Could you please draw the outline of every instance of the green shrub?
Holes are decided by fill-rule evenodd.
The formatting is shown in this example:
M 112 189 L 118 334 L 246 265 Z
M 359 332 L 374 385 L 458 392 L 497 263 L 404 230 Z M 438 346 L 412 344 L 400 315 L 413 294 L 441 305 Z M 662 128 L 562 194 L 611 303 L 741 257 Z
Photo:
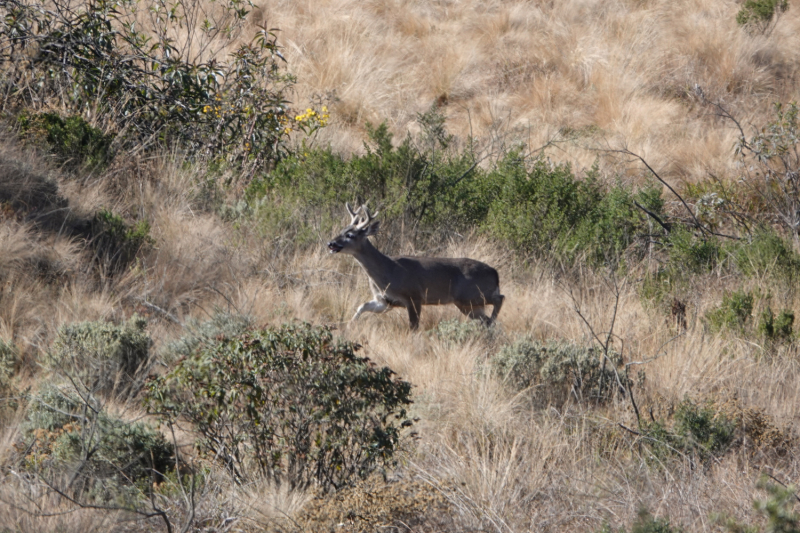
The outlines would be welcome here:
M 767 28 L 775 15 L 786 11 L 789 6 L 788 0 L 746 0 L 735 17 L 738 25 L 755 27 L 763 31 Z
M 785 107 L 779 103 L 775 103 L 775 118 L 759 128 L 750 140 L 741 134 L 735 152 L 741 158 L 739 162 L 742 172 L 738 179 L 741 188 L 746 190 L 756 201 L 756 209 L 751 209 L 750 215 L 761 224 L 766 227 L 779 224 L 786 233 L 791 236 L 795 250 L 800 250 L 800 211 L 797 207 L 800 196 L 800 125 L 800 110 L 795 102 Z
M 715 521 L 724 525 L 726 529 L 732 533 L 757 533 L 761 531 L 765 533 L 800 533 L 800 514 L 795 510 L 797 503 L 796 487 L 774 484 L 767 475 L 763 475 L 758 483 L 758 487 L 768 492 L 768 497 L 764 500 L 755 499 L 753 503 L 756 510 L 767 519 L 766 527 L 743 524 L 732 518 L 718 515 L 713 517 Z
M 237 337 L 221 339 L 212 345 L 200 345 L 192 356 L 182 360 L 171 372 L 151 382 L 146 400 L 149 411 L 169 420 L 185 420 L 193 423 L 200 436 L 197 445 L 201 451 L 222 462 L 234 478 L 241 481 L 264 477 L 278 484 L 287 483 L 293 488 L 304 488 L 318 482 L 323 488 L 338 488 L 367 475 L 379 466 L 391 464 L 401 442 L 401 429 L 412 424 L 406 417 L 406 408 L 410 403 L 411 384 L 394 377 L 391 369 L 375 367 L 368 359 L 356 355 L 359 346 L 348 342 L 335 341 L 330 329 L 303 324 L 249 332 Z
M 109 499 L 120 486 L 150 481 L 153 476 L 159 477 L 174 467 L 174 448 L 161 433 L 145 423 L 124 421 L 108 414 L 93 396 L 79 396 L 74 391 L 48 386 L 30 400 L 27 416 L 22 425 L 23 442 L 28 454 L 22 459 L 25 468 L 51 478 L 69 471 L 75 480 L 72 487 L 79 487 L 78 492 L 97 491 L 99 486 L 113 489 L 110 494 L 101 497 Z
M 18 398 L 21 394 L 15 385 L 14 378 L 19 360 L 18 350 L 14 344 L 6 342 L 0 338 L 0 424 L 7 423 L 7 416 L 13 416 L 19 406 L 19 402 Z
M 80 116 L 70 116 L 63 118 L 56 113 L 49 112 L 37 113 L 22 112 L 17 118 L 17 123 L 22 137 L 32 143 L 44 146 L 57 156 L 58 160 L 68 168 L 74 170 L 82 168 L 95 169 L 105 167 L 113 157 L 112 146 L 114 135 L 106 135 L 101 131 L 91 126 Z
M 595 168 L 583 178 L 575 177 L 569 166 L 550 164 L 541 157 L 529 162 L 518 149 L 507 153 L 493 168 L 485 169 L 478 165 L 470 146 L 460 148 L 444 129 L 442 116 L 432 110 L 417 117 L 423 133 L 394 146 L 386 124 L 375 127 L 367 124 L 368 139 L 364 154 L 345 159 L 328 149 L 309 150 L 283 159 L 272 172 L 256 179 L 249 186 L 246 195 L 253 211 L 268 234 L 308 236 L 317 244 L 319 232 L 324 235 L 340 229 L 343 203 L 364 197 L 379 205 L 389 224 L 412 232 L 413 238 L 436 243 L 453 231 L 468 231 L 477 227 L 493 238 L 504 241 L 522 253 L 571 260 L 587 255 L 594 265 L 617 260 L 645 226 L 643 215 L 634 205 L 634 199 L 660 214 L 663 205 L 658 188 L 646 187 L 635 193 L 619 183 L 609 188 L 601 184 Z
M 270 174 L 256 178 L 247 189 L 246 196 L 256 212 L 263 226 L 275 233 L 308 234 L 314 237 L 313 242 L 318 243 L 318 232 L 325 235 L 340 229 L 344 203 L 358 197 L 371 200 L 373 205 L 379 205 L 388 222 L 414 229 L 413 237 L 426 233 L 441 234 L 447 230 L 460 229 L 477 224 L 485 214 L 492 197 L 485 189 L 485 171 L 475 166 L 473 154 L 468 150 L 460 151 L 449 143 L 449 136 L 435 133 L 437 121 L 428 113 L 418 117 L 424 132 L 416 140 L 409 136 L 397 146 L 393 146 L 392 135 L 385 123 L 375 127 L 368 123 L 364 155 L 353 155 L 347 161 L 330 149 L 309 149 L 283 159 Z
M 734 440 L 736 425 L 735 421 L 730 420 L 723 412 L 717 410 L 710 404 L 700 406 L 686 398 L 678 407 L 675 413 L 675 421 L 674 432 L 682 438 L 682 449 L 689 451 L 693 451 L 702 458 L 722 456 L 728 449 Z
M 612 360 L 603 365 L 603 357 L 600 351 L 565 342 L 555 342 L 543 343 L 524 338 L 504 347 L 491 361 L 491 366 L 497 374 L 505 379 L 515 388 L 520 390 L 530 388 L 537 400 L 546 403 L 562 404 L 571 394 L 579 401 L 587 400 L 604 401 L 610 398 L 618 387 L 616 369 L 622 363 L 619 354 L 613 353 L 609 356 Z M 620 376 L 624 386 L 627 382 L 624 377 Z
M 677 275 L 694 274 L 709 272 L 714 269 L 719 260 L 721 249 L 719 241 L 712 237 L 699 236 L 684 227 L 676 227 L 670 234 L 668 240 L 668 256 L 669 266 L 675 270 Z
M 637 514 L 637 518 L 632 525 L 631 533 L 681 533 L 684 531 L 681 527 L 675 526 L 671 526 L 668 518 L 659 518 L 653 517 L 651 513 L 645 507 L 641 507 Z M 597 533 L 626 533 L 627 530 L 623 527 L 617 530 L 612 528 L 606 524 Z
M 74 3 L 64 1 L 12 0 L 0 5 L 0 41 L 2 45 L 4 104 L 12 109 L 66 107 L 74 116 L 89 112 L 124 136 L 118 142 L 130 148 L 165 145 L 179 148 L 198 158 L 259 168 L 271 165 L 285 153 L 285 138 L 294 128 L 308 135 L 327 121 L 326 111 L 292 116 L 285 95 L 294 83 L 294 77 L 281 71 L 282 59 L 274 31 L 261 28 L 250 42 L 240 45 L 230 52 L 222 51 L 248 24 L 248 3 L 241 0 L 225 0 L 214 10 L 200 12 L 194 3 L 170 3 L 163 0 L 115 2 L 97 1 Z M 148 24 L 141 24 L 140 12 L 165 13 L 151 18 Z M 174 39 L 177 31 L 186 39 Z
M 723 455 L 733 446 L 735 440 L 737 425 L 736 421 L 729 418 L 722 411 L 715 409 L 711 403 L 701 406 L 687 398 L 676 409 L 673 428 L 669 430 L 661 421 L 655 421 L 642 424 L 640 429 L 643 439 L 653 457 L 661 463 L 672 455 L 682 455 L 697 458 L 704 462 Z
M 150 227 L 149 222 L 142 220 L 133 225 L 129 225 L 119 216 L 108 210 L 102 209 L 96 213 L 91 223 L 91 244 L 95 252 L 95 259 L 106 275 L 112 275 L 121 271 L 132 263 L 139 252 L 143 249 L 154 244 L 154 240 L 149 235 Z
M 133 315 L 127 322 L 119 325 L 104 321 L 75 323 L 62 326 L 59 330 L 51 350 L 46 359 L 46 363 L 50 368 L 67 376 L 74 382 L 80 382 L 88 390 L 94 392 L 122 392 L 133 391 L 141 385 L 141 378 L 145 373 L 151 340 L 145 330 L 147 321 L 137 315 Z
M 453 319 L 440 321 L 432 331 L 431 333 L 443 343 L 451 345 L 462 345 L 468 342 L 476 340 L 485 335 L 492 335 L 493 329 L 487 328 L 485 324 L 477 320 L 465 320 Z
M 753 233 L 751 240 L 738 241 L 728 246 L 737 268 L 744 276 L 770 279 L 784 282 L 788 290 L 792 290 L 800 277 L 800 255 L 792 249 L 791 245 L 773 230 L 767 228 L 763 228 Z
M 7 343 L 2 339 L 0 339 L 0 391 L 6 389 L 11 379 L 15 374 L 18 361 L 18 351 L 15 345 L 11 343 Z
M 794 313 L 784 308 L 776 318 L 772 310 L 769 306 L 762 311 L 759 321 L 758 328 L 759 333 L 767 339 L 775 341 L 784 341 L 790 339 L 793 333 Z
M 725 295 L 720 306 L 706 313 L 706 319 L 712 330 L 717 331 L 724 329 L 741 330 L 748 324 L 752 316 L 754 298 L 752 293 L 743 291 L 737 291 Z
M 187 322 L 184 327 L 184 333 L 181 338 L 168 344 L 163 350 L 161 354 L 168 363 L 194 354 L 198 347 L 210 345 L 216 343 L 219 337 L 233 338 L 244 334 L 252 325 L 252 320 L 248 316 L 232 313 L 218 311 L 208 320 L 203 322 L 193 319 Z
M 487 222 L 490 232 L 508 242 L 518 250 L 543 255 L 553 249 L 563 249 L 564 240 L 578 225 L 580 221 L 590 218 L 595 207 L 602 199 L 601 189 L 590 175 L 586 181 L 576 180 L 569 165 L 553 165 L 542 159 L 536 160 L 529 169 L 524 160 L 512 152 L 499 165 L 497 175 L 501 182 L 501 188 L 496 201 L 492 203 Z
M 654 518 L 646 508 L 642 508 L 639 512 L 637 518 L 632 527 L 631 533 L 681 533 L 683 529 L 677 526 L 671 526 L 668 518 Z
M 595 265 L 617 260 L 634 241 L 637 232 L 645 226 L 643 216 L 633 203 L 635 199 L 653 211 L 660 212 L 662 205 L 659 190 L 648 186 L 635 194 L 619 184 L 607 189 L 599 183 L 596 169 L 592 169 L 583 179 L 576 178 L 568 165 L 553 165 L 542 159 L 535 160 L 529 165 L 512 152 L 499 165 L 494 174 L 499 182 L 498 198 L 492 203 L 485 226 L 491 234 L 509 242 L 516 249 L 541 256 L 554 255 L 572 261 L 585 255 L 591 264 Z

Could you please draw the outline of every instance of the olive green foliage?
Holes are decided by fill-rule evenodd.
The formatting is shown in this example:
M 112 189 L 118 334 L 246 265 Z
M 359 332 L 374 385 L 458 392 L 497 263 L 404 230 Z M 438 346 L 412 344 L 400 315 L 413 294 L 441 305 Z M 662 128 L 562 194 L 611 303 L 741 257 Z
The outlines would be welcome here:
M 704 462 L 723 455 L 733 446 L 736 435 L 736 422 L 728 418 L 722 411 L 718 410 L 711 404 L 700 405 L 687 398 L 675 409 L 673 429 L 669 430 L 663 422 L 658 421 L 642 424 L 640 429 L 645 443 L 655 459 L 661 462 L 674 455 L 681 455 L 699 459 Z
M 686 292 L 698 275 L 719 273 L 740 277 L 767 281 L 776 286 L 784 293 L 793 293 L 800 278 L 800 256 L 778 232 L 767 227 L 761 227 L 739 240 L 725 239 L 692 231 L 679 225 L 661 240 L 665 252 L 657 270 L 646 274 L 641 287 L 641 294 L 645 299 L 657 302 L 668 302 Z M 717 311 L 712 311 L 712 327 L 716 329 L 733 325 L 736 320 L 729 320 Z M 730 304 L 737 306 L 737 302 L 729 301 L 722 306 Z M 746 323 L 746 316 L 741 317 Z M 733 314 L 744 311 L 740 309 Z
M 516 389 L 530 389 L 537 403 L 550 404 L 562 404 L 571 396 L 580 401 L 605 401 L 611 398 L 620 384 L 626 386 L 628 380 L 617 372 L 622 362 L 619 354 L 611 353 L 607 360 L 603 355 L 602 351 L 566 342 L 553 342 L 543 343 L 522 337 L 510 345 L 504 346 L 496 356 L 491 359 L 491 367 L 497 375 L 505 379 Z
M 800 278 L 800 255 L 775 231 L 767 227 L 763 227 L 754 232 L 750 238 L 728 244 L 727 249 L 740 273 L 747 277 L 754 277 L 782 283 L 789 290 L 793 290 Z
M 572 261 L 586 255 L 593 264 L 615 261 L 647 227 L 644 216 L 634 205 L 634 199 L 655 212 L 661 212 L 662 202 L 658 188 L 646 187 L 635 193 L 619 183 L 611 187 L 601 184 L 595 169 L 581 177 L 576 177 L 569 166 L 551 164 L 544 159 L 525 157 L 521 150 L 509 151 L 494 165 L 483 165 L 469 144 L 461 146 L 444 130 L 444 116 L 433 110 L 418 117 L 422 132 L 417 138 L 407 137 L 396 147 L 385 123 L 375 127 L 367 125 L 368 141 L 365 145 L 366 153 L 346 159 L 328 149 L 309 149 L 281 161 L 273 172 L 255 179 L 247 189 L 247 197 L 265 231 L 272 234 L 293 234 L 293 241 L 318 243 L 318 234 L 327 235 L 341 228 L 343 204 L 356 198 L 370 199 L 373 206 L 380 206 L 386 222 L 402 228 L 421 244 L 447 236 L 449 231 L 469 231 L 476 228 L 523 253 Z
M 2 339 L 0 339 L 0 392 L 6 388 L 15 373 L 18 360 L 18 352 L 16 346 L 12 343 L 8 343 Z
M 27 416 L 22 425 L 22 445 L 28 454 L 22 458 L 24 468 L 52 479 L 68 471 L 75 480 L 71 488 L 81 494 L 90 493 L 102 499 L 113 498 L 120 488 L 141 482 L 148 483 L 172 469 L 174 465 L 174 446 L 157 430 L 144 422 L 128 422 L 108 414 L 94 397 L 77 395 L 73 390 L 48 386 L 30 399 Z
M 358 345 L 334 339 L 330 329 L 304 324 L 248 332 L 236 337 L 220 339 L 212 345 L 199 345 L 195 353 L 179 362 L 171 372 L 153 381 L 147 394 L 147 409 L 168 421 L 191 421 L 200 436 L 197 445 L 201 452 L 222 462 L 234 478 L 241 481 L 262 477 L 278 484 L 287 483 L 293 488 L 306 488 L 317 482 L 324 488 L 338 488 L 367 475 L 378 467 L 391 465 L 402 440 L 402 428 L 413 424 L 407 418 L 406 408 L 411 402 L 411 384 L 396 378 L 390 368 L 374 366 L 367 358 L 357 356 Z
M 736 20 L 739 25 L 753 27 L 763 32 L 768 27 L 774 16 L 786 11 L 789 6 L 788 0 L 746 0 L 743 4 L 736 16 Z
M 253 325 L 250 317 L 238 314 L 218 311 L 208 320 L 204 321 L 193 319 L 185 323 L 183 336 L 179 339 L 170 343 L 162 350 L 161 355 L 167 362 L 172 362 L 184 357 L 189 357 L 200 347 L 215 343 L 219 336 L 230 338 L 236 337 L 246 332 Z
M 668 518 L 659 518 L 655 517 L 643 506 L 637 514 L 637 518 L 631 527 L 631 533 L 681 533 L 685 530 L 678 526 L 672 526 Z M 599 533 L 628 533 L 624 527 L 616 530 L 607 525 L 599 530 Z
M 663 260 L 655 272 L 649 272 L 645 275 L 641 290 L 642 295 L 645 299 L 661 302 L 669 300 L 669 296 L 680 293 L 696 275 L 709 273 L 717 267 L 721 256 L 721 244 L 717 238 L 705 236 L 697 233 L 685 227 L 676 225 L 672 229 L 669 234 L 663 237 L 660 241 L 665 252 Z
M 113 157 L 112 144 L 114 136 L 104 134 L 100 130 L 89 125 L 81 116 L 75 115 L 63 118 L 56 113 L 51 112 L 35 113 L 23 112 L 17 116 L 17 124 L 22 138 L 29 142 L 43 147 L 51 152 L 56 156 L 57 160 L 70 170 L 85 169 L 98 169 L 106 166 Z
M 706 319 L 712 330 L 717 331 L 724 329 L 738 330 L 741 331 L 749 324 L 752 317 L 754 298 L 752 292 L 740 291 L 736 291 L 725 295 L 720 305 L 706 313 Z
M 670 233 L 666 241 L 668 248 L 669 267 L 680 269 L 682 275 L 688 273 L 694 274 L 708 272 L 714 269 L 719 259 L 720 253 L 720 244 L 717 239 L 699 235 L 683 227 L 678 227 Z
M 431 332 L 435 337 L 445 344 L 452 345 L 462 345 L 485 337 L 492 338 L 494 337 L 496 330 L 487 326 L 483 323 L 477 320 L 467 320 L 454 319 L 440 321 Z
M 673 431 L 680 436 L 683 442 L 681 447 L 685 450 L 694 450 L 700 457 L 719 456 L 726 452 L 734 440 L 736 427 L 735 422 L 729 419 L 726 415 L 709 404 L 705 405 L 699 405 L 686 398 L 678 407 L 674 415 L 675 421 Z
M 69 378 L 74 383 L 81 383 L 86 391 L 108 393 L 113 391 L 124 392 L 133 390 L 141 385 L 141 378 L 145 373 L 149 359 L 149 350 L 152 341 L 146 331 L 146 320 L 134 314 L 127 322 L 118 325 L 104 321 L 75 323 L 62 326 L 45 361 L 49 368 Z
M 741 159 L 743 174 L 739 179 L 751 194 L 759 200 L 760 211 L 754 215 L 765 225 L 778 224 L 793 238 L 795 251 L 800 250 L 800 159 L 800 124 L 798 120 L 798 105 L 793 103 L 785 107 L 778 103 L 775 107 L 775 118 L 757 131 L 755 135 L 749 139 L 741 136 L 737 145 L 736 152 Z
M 660 193 L 647 187 L 635 195 L 621 185 L 607 189 L 600 184 L 593 170 L 582 179 L 577 179 L 568 165 L 554 165 L 540 158 L 529 164 L 511 152 L 492 175 L 499 186 L 497 198 L 493 201 L 484 226 L 493 234 L 509 242 L 514 248 L 541 256 L 555 252 L 556 256 L 575 260 L 584 253 L 590 263 L 597 264 L 618 258 L 634 240 L 637 231 L 644 227 L 644 217 L 633 204 L 634 197 L 656 211 L 661 209 Z
M 795 487 L 780 485 L 772 482 L 765 474 L 758 482 L 759 488 L 765 490 L 769 496 L 763 500 L 754 500 L 754 508 L 767 519 L 765 527 L 743 524 L 735 519 L 722 516 L 716 516 L 716 521 L 724 525 L 726 529 L 732 533 L 800 533 L 800 514 L 796 511 L 797 503 L 797 493 Z
M 91 244 L 95 253 L 95 260 L 104 274 L 110 276 L 120 272 L 130 265 L 140 251 L 155 243 L 150 234 L 150 225 L 145 219 L 131 225 L 125 222 L 122 217 L 106 209 L 102 209 L 96 213 L 91 222 Z
M 284 139 L 296 121 L 289 118 L 285 92 L 293 85 L 293 78 L 280 70 L 282 60 L 273 30 L 259 29 L 252 41 L 228 53 L 216 53 L 211 44 L 222 35 L 226 44 L 246 28 L 249 3 L 242 0 L 225 0 L 213 11 L 205 10 L 201 3 L 127 0 L 120 2 L 93 0 L 88 2 L 11 0 L 0 5 L 0 61 L 5 69 L 2 81 L 6 106 L 30 108 L 65 106 L 75 116 L 88 112 L 124 136 L 119 143 L 133 148 L 167 143 L 198 157 L 226 163 L 249 164 L 256 168 L 273 163 L 284 152 Z M 186 41 L 175 41 L 175 33 L 188 34 Z M 146 24 L 139 19 L 149 13 Z
M 274 171 L 253 181 L 247 191 L 248 198 L 257 206 L 260 199 L 267 199 L 266 208 L 259 212 L 259 218 L 267 228 L 282 231 L 290 229 L 285 222 L 286 218 L 297 219 L 298 207 L 308 214 L 300 219 L 307 224 L 317 224 L 324 235 L 340 229 L 344 202 L 359 198 L 371 200 L 373 206 L 380 205 L 386 220 L 400 219 L 417 231 L 463 227 L 477 224 L 486 213 L 486 201 L 481 186 L 486 173 L 476 167 L 473 154 L 468 150 L 459 151 L 450 137 L 443 133 L 430 113 L 418 117 L 424 132 L 418 139 L 407 138 L 397 146 L 393 145 L 392 136 L 385 123 L 375 127 L 368 123 L 364 155 L 357 155 L 344 159 L 330 149 L 309 149 L 281 161 Z M 302 234 L 308 231 L 301 227 L 292 229 L 294 233 Z
M 764 337 L 769 340 L 776 341 L 785 341 L 790 339 L 793 333 L 794 313 L 790 310 L 786 309 L 782 310 L 776 317 L 772 310 L 768 305 L 762 312 L 758 324 L 758 332 Z

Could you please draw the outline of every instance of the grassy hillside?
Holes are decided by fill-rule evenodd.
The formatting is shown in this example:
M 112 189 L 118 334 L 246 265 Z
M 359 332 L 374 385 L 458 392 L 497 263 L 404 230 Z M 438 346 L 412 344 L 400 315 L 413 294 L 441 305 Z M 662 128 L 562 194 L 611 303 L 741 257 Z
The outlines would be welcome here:
M 800 7 L 790 2 L 364 2 L 164 3 L 154 0 L 109 5 L 27 1 L 2 3 L 0 170 L 0 524 L 10 531 L 659 531 L 799 531 L 795 488 L 800 480 L 800 343 L 794 318 L 800 311 L 800 165 L 797 109 Z M 465 320 L 455 307 L 425 307 L 416 333 L 401 310 L 348 320 L 370 296 L 368 279 L 352 257 L 329 255 L 325 243 L 348 223 L 343 202 L 369 202 L 383 211 L 376 247 L 389 253 L 475 258 L 496 267 L 506 299 L 496 326 Z

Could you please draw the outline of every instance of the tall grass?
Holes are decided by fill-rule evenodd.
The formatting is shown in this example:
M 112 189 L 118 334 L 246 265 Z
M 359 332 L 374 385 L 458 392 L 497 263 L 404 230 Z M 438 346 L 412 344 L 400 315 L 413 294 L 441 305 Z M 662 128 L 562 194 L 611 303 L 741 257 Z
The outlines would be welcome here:
M 365 481 L 342 506 L 348 520 L 324 525 L 355 531 L 372 504 L 389 508 L 387 487 L 421 487 L 415 495 L 436 501 L 404 522 L 424 531 L 555 531 L 629 527 L 643 507 L 688 531 L 714 531 L 713 514 L 725 514 L 750 525 L 762 522 L 752 505 L 761 471 L 791 485 L 799 478 L 800 370 L 796 332 L 769 339 L 756 323 L 767 309 L 798 314 L 797 253 L 774 226 L 747 232 L 727 217 L 713 229 L 736 230 L 741 240 L 716 238 L 698 229 L 680 230 L 688 214 L 665 193 L 662 214 L 675 226 L 668 235 L 630 203 L 645 182 L 639 168 L 593 148 L 625 145 L 642 154 L 671 183 L 738 177 L 731 150 L 738 133 L 712 115 L 700 96 L 722 101 L 745 122 L 766 123 L 769 100 L 796 99 L 800 15 L 794 7 L 783 14 L 769 34 L 747 32 L 736 23 L 737 4 L 720 0 L 693 2 L 567 2 L 536 5 L 524 2 L 268 1 L 248 13 L 246 30 L 218 49 L 234 50 L 258 22 L 278 27 L 299 102 L 319 95 L 331 110 L 331 123 L 311 137 L 296 137 L 294 151 L 245 187 L 234 168 L 199 162 L 176 147 L 117 153 L 107 166 L 75 171 L 41 145 L 31 146 L 10 135 L 0 140 L 0 337 L 18 356 L 0 391 L 0 458 L 3 462 L 0 522 L 19 531 L 166 530 L 162 519 L 78 507 L 19 470 L 27 398 L 59 375 L 45 365 L 60 328 L 71 323 L 101 320 L 123 323 L 135 312 L 146 318 L 156 373 L 167 372 L 169 346 L 200 331 L 214 331 L 199 342 L 215 343 L 227 331 L 198 326 L 225 315 L 259 326 L 304 321 L 336 327 L 336 335 L 362 345 L 364 355 L 412 384 L 414 432 L 397 469 Z M 425 239 L 409 229 L 415 207 L 386 192 L 385 234 L 374 239 L 379 250 L 481 259 L 498 269 L 506 300 L 495 330 L 467 329 L 455 307 L 426 308 L 419 332 L 409 332 L 405 315 L 398 311 L 347 321 L 371 293 L 363 271 L 352 258 L 328 255 L 324 242 L 346 222 L 340 202 L 381 185 L 407 187 L 406 175 L 363 148 L 367 120 L 396 135 L 385 149 L 396 155 L 410 130 L 407 159 L 426 171 L 468 168 L 474 159 L 426 159 L 420 118 L 434 103 L 447 120 L 456 154 L 488 154 L 475 172 L 475 183 L 505 183 L 507 196 L 471 219 L 462 219 L 446 182 L 436 193 L 434 215 L 420 223 Z M 154 488 L 175 524 L 200 523 L 220 531 L 291 531 L 311 522 L 325 496 L 310 490 L 292 492 L 262 480 L 239 486 L 195 449 L 193 428 L 162 429 L 182 454 L 183 469 Z M 602 404 L 573 393 L 567 377 L 564 394 L 545 396 L 545 406 L 529 399 L 551 384 L 538 374 L 523 391 L 492 368 L 493 357 L 520 338 L 601 350 L 597 338 L 621 356 L 623 377 Z M 652 446 L 657 430 L 680 433 L 675 414 L 687 400 L 737 423 L 731 446 L 710 456 Z M 130 228 L 147 221 L 151 242 L 115 271 L 99 269 L 90 230 L 93 217 L 103 209 Z M 571 202 L 587 207 L 567 223 L 533 216 L 542 210 L 534 185 L 580 189 Z M 551 141 L 548 156 L 512 175 L 502 157 L 521 141 L 534 148 Z M 731 294 L 749 295 L 751 303 L 741 325 L 709 320 L 731 301 Z M 107 400 L 106 410 L 126 421 L 145 419 L 139 398 Z M 514 217 L 549 223 L 514 234 L 522 241 L 539 231 L 534 251 L 495 230 L 516 231 Z M 693 202 L 706 194 L 707 181 L 680 189 Z M 608 253 L 590 257 L 576 242 L 600 243 Z M 532 190 L 528 204 L 513 196 L 526 186 Z M 190 477 L 201 481 L 195 494 L 187 490 Z M 620 240 L 604 240 L 622 227 Z M 442 322 L 459 334 L 444 335 Z

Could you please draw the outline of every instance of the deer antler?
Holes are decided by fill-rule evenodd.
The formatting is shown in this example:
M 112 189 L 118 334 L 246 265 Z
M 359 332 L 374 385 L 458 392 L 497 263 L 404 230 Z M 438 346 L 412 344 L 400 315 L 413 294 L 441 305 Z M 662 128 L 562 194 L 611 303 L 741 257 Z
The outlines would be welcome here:
M 350 202 L 346 202 L 346 208 L 349 214 L 352 218 L 351 219 L 350 225 L 352 226 L 356 226 L 359 222 L 360 215 L 359 217 L 358 210 L 354 212 L 349 203 Z
M 364 215 L 362 219 L 355 228 L 362 229 L 369 226 L 374 219 L 376 218 L 379 213 L 379 211 L 371 215 L 368 210 L 367 204 L 365 202 L 360 208 Z

